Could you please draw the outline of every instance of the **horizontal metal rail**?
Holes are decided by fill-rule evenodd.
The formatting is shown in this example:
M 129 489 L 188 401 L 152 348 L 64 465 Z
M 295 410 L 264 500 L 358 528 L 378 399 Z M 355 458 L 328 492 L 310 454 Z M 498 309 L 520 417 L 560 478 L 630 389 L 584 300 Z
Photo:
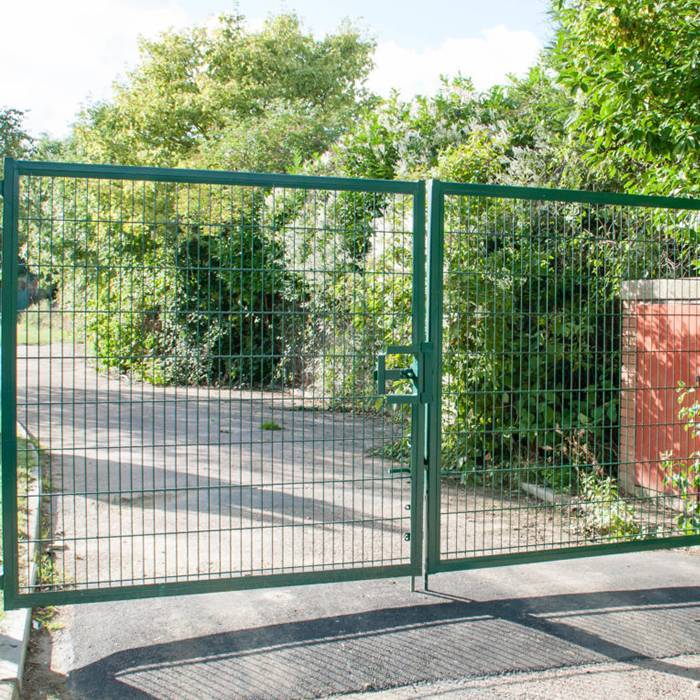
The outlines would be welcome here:
M 152 167 L 84 164 L 18 160 L 14 162 L 19 175 L 43 176 L 48 177 L 119 180 L 242 186 L 250 186 L 314 190 L 325 190 L 406 194 L 415 194 L 423 185 L 422 181 L 408 181 L 264 173 Z
M 616 193 L 605 191 L 595 191 L 501 185 L 462 183 L 443 181 L 433 181 L 444 195 L 467 195 L 496 198 L 559 202 L 621 206 L 694 210 L 700 210 L 700 199 L 665 196 Z

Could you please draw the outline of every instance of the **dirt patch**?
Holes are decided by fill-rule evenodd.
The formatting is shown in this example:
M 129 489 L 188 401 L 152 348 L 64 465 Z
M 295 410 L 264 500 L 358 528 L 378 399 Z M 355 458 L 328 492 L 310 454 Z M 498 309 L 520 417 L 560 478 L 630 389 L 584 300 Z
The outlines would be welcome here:
M 73 696 L 68 690 L 66 676 L 51 670 L 51 662 L 53 642 L 51 632 L 45 628 L 38 630 L 32 630 L 25 667 L 24 684 L 21 694 L 22 700 L 72 700 Z

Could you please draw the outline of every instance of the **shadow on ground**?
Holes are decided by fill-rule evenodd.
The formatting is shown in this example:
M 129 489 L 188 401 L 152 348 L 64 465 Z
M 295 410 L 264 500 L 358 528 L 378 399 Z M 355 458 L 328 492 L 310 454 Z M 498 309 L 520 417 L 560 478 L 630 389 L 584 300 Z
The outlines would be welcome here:
M 288 698 L 309 697 L 393 687 L 412 683 L 505 673 L 544 670 L 612 660 L 632 662 L 644 667 L 700 681 L 699 670 L 666 663 L 658 659 L 700 652 L 700 586 L 560 595 L 478 602 L 436 592 L 417 605 L 243 629 L 123 650 L 71 672 L 66 684 L 72 698 L 162 698 L 185 697 Z

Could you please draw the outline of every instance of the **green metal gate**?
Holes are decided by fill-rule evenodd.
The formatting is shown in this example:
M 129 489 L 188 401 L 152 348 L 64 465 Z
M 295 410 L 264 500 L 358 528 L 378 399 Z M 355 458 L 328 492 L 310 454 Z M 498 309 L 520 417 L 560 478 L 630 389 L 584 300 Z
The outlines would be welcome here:
M 657 409 L 663 403 L 676 405 L 677 383 L 700 386 L 700 286 L 697 279 L 700 256 L 700 202 L 686 199 L 530 188 L 432 182 L 430 232 L 429 338 L 439 359 L 436 403 L 429 420 L 430 464 L 427 536 L 427 573 L 700 544 L 700 439 L 681 440 L 684 426 L 695 423 L 691 414 Z M 670 296 L 673 291 L 672 329 L 664 302 Z M 697 401 L 693 390 L 685 396 L 686 410 Z M 659 356 L 669 365 L 659 372 Z
M 421 572 L 422 458 L 416 459 L 423 419 L 416 396 L 399 396 L 396 405 L 374 391 L 374 355 L 394 342 L 418 364 L 424 326 L 422 276 L 412 272 L 424 266 L 424 184 L 417 183 L 5 161 L 2 300 L 2 383 L 4 593 L 6 607 L 76 602 L 414 574 Z M 12 290 L 27 283 L 26 270 L 32 271 L 30 300 L 22 311 Z M 387 381 L 404 357 L 388 356 Z M 401 389 L 415 395 L 416 387 L 410 373 Z M 40 522 L 34 528 L 31 514 L 40 511 Z
M 698 201 L 432 182 L 426 227 L 425 183 L 5 161 L 2 262 L 2 468 L 4 596 L 6 608 L 402 575 L 700 543 L 693 517 L 698 492 L 671 477 L 692 464 L 691 443 L 674 443 L 679 421 L 644 413 L 652 398 L 662 404 L 682 374 L 694 381 L 695 266 L 700 257 Z M 684 367 L 644 381 L 657 349 L 645 354 L 643 329 L 662 318 L 687 330 L 674 349 Z M 641 288 L 657 290 L 661 281 L 674 287 L 674 308 L 658 313 L 659 298 L 632 299 Z M 655 425 L 669 439 L 644 446 Z M 667 442 L 676 453 L 650 459 Z

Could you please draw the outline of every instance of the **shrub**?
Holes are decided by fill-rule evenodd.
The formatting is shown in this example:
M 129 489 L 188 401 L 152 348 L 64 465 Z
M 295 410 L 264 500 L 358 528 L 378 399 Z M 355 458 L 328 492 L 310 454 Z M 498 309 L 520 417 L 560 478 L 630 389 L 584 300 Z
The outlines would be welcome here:
M 298 324 L 294 313 L 303 295 L 297 281 L 285 268 L 284 251 L 273 226 L 265 218 L 265 193 L 261 188 L 243 192 L 232 188 L 154 183 L 109 182 L 101 188 L 94 183 L 71 182 L 62 194 L 63 213 L 59 216 L 52 200 L 38 196 L 34 205 L 55 225 L 32 231 L 27 243 L 44 276 L 57 282 L 63 312 L 76 312 L 84 326 L 85 336 L 101 363 L 157 384 L 192 384 L 263 385 L 277 380 L 289 339 L 294 339 Z

